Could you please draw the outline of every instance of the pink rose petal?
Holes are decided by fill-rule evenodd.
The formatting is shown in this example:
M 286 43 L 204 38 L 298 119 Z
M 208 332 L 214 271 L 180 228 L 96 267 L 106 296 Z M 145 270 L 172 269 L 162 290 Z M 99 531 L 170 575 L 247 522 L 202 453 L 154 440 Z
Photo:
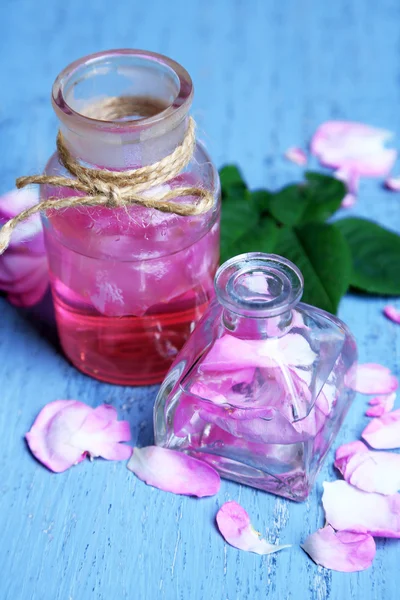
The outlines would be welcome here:
M 132 438 L 128 421 L 118 421 L 117 412 L 115 408 L 109 405 L 101 405 L 90 412 L 80 430 L 74 438 L 75 443 L 80 443 L 81 446 L 87 446 L 91 457 L 95 457 L 100 456 L 105 459 L 110 460 L 125 460 L 129 459 L 132 453 L 132 447 L 118 443 L 128 441 Z
M 361 434 L 363 438 L 371 447 L 378 449 L 391 449 L 400 448 L 400 409 L 386 413 L 379 418 L 373 418 Z
M 359 490 L 345 481 L 323 482 L 324 491 L 322 501 L 325 512 L 327 523 L 337 530 L 345 530 L 362 533 L 369 533 L 375 537 L 387 537 L 400 538 L 400 494 L 396 494 L 387 496 L 376 493 L 370 493 Z
M 350 208 L 356 204 L 357 200 L 357 195 L 359 183 L 359 175 L 355 172 L 347 171 L 344 169 L 340 169 L 334 173 L 334 177 L 344 182 L 346 185 L 348 192 L 343 199 L 341 203 L 341 208 Z
M 39 194 L 37 189 L 30 189 L 26 188 L 22 190 L 15 189 L 1 196 L 0 197 L 0 225 L 6 222 L 17 215 L 24 210 L 29 208 L 38 203 L 39 199 Z M 22 223 L 14 230 L 11 241 L 10 246 L 15 248 L 22 247 L 28 247 L 30 251 L 37 253 L 44 253 L 44 245 L 41 220 L 38 213 Z
M 244 340 L 231 335 L 227 334 L 216 340 L 212 347 L 202 360 L 200 370 L 204 372 L 215 371 L 235 371 L 239 369 L 261 367 L 275 367 L 281 364 L 310 367 L 313 363 L 316 357 L 309 344 L 301 334 L 291 333 L 279 338 L 271 338 L 264 340 Z
M 174 434 L 178 437 L 185 437 L 188 435 L 193 435 L 202 432 L 206 426 L 206 422 L 203 421 L 200 416 L 200 408 L 197 404 L 195 399 L 192 396 L 182 395 L 179 402 L 176 407 L 173 420 L 174 430 Z
M 336 531 L 329 525 L 308 536 L 301 548 L 309 555 L 316 564 L 332 570 L 343 572 L 355 572 L 365 570 L 371 566 L 376 552 L 376 548 L 374 540 L 372 536 L 366 533 L 357 533 L 346 531 Z
M 379 364 L 371 363 L 366 363 L 364 364 L 355 365 L 349 372 L 346 377 L 346 384 L 352 389 L 362 394 L 371 395 L 377 394 L 380 395 L 388 394 L 394 392 L 398 386 L 398 379 L 393 375 L 389 369 Z
M 346 209 L 351 208 L 356 204 L 357 200 L 357 196 L 351 193 L 347 193 L 343 199 L 341 203 L 341 207 Z
M 180 452 L 156 446 L 150 446 L 143 448 L 134 448 L 132 456 L 127 466 L 136 476 L 147 484 L 162 490 L 178 494 L 202 497 L 215 495 L 220 489 L 220 476 L 213 468 L 206 463 Z
M 46 257 L 33 254 L 22 255 L 12 249 L 8 248 L 6 252 L 0 256 L 0 291 L 7 292 L 7 299 L 16 306 L 25 307 L 32 306 L 41 300 L 47 290 L 48 284 L 48 269 Z
M 37 214 L 18 226 L 13 233 L 11 243 L 6 252 L 0 256 L 0 291 L 6 292 L 9 301 L 18 306 L 31 306 L 40 301 L 46 291 L 49 281 L 47 259 L 45 251 L 43 234 L 40 216 Z M 16 190 L 0 197 L 0 226 L 23 210 L 32 206 L 38 202 L 38 193 L 31 190 Z
M 387 305 L 384 309 L 384 315 L 389 319 L 394 322 L 398 324 L 400 324 L 400 310 L 396 309 L 397 308 L 391 305 Z
M 357 199 L 357 195 L 359 184 L 359 176 L 357 172 L 349 171 L 344 169 L 340 169 L 335 172 L 334 176 L 345 183 L 347 188 L 348 192 L 343 199 L 341 205 L 342 208 L 349 208 L 353 207 L 356 203 Z
M 229 370 L 225 373 L 218 371 L 213 375 L 207 371 L 202 373 L 187 390 L 199 400 L 199 416 L 205 421 L 213 422 L 233 435 L 243 436 L 252 441 L 273 441 L 267 437 L 275 439 L 278 432 L 280 441 L 289 430 L 305 433 L 315 429 L 317 415 L 313 412 L 309 419 L 308 416 L 311 405 L 311 393 L 308 384 L 299 375 L 306 376 L 307 372 L 281 366 L 283 368 L 259 369 L 239 369 L 235 372 Z M 299 422 L 290 426 L 295 414 Z M 274 423 L 268 424 L 266 419 L 273 419 Z M 236 423 L 240 420 L 247 423 Z M 203 402 L 204 398 L 210 402 Z
M 394 392 L 387 395 L 377 396 L 373 398 L 369 401 L 370 408 L 366 411 L 366 415 L 370 417 L 379 417 L 388 412 L 392 410 L 396 399 L 396 393 Z
M 318 128 L 311 141 L 311 152 L 318 157 L 322 164 L 334 168 L 338 168 L 347 172 L 356 173 L 360 176 L 369 176 L 376 177 L 388 175 L 397 157 L 397 152 L 393 149 L 384 148 L 384 143 L 392 137 L 392 132 L 362 124 L 348 121 L 329 121 L 324 123 Z
M 369 450 L 366 445 L 361 442 L 354 442 L 341 446 L 336 453 L 335 467 L 340 471 L 347 482 L 361 490 L 368 492 L 375 492 L 386 495 L 395 494 L 400 488 L 400 455 L 394 453 L 384 452 L 377 452 Z
M 300 166 L 306 165 L 307 161 L 307 156 L 305 152 L 300 148 L 296 147 L 292 147 L 288 148 L 284 155 L 286 159 Z
M 391 177 L 385 180 L 385 187 L 390 190 L 393 191 L 400 191 L 400 178 L 399 176 L 397 177 Z
M 339 179 L 345 183 L 350 194 L 356 195 L 358 193 L 359 183 L 360 177 L 357 171 L 350 171 L 343 168 L 338 170 L 334 174 L 335 178 Z
M 252 552 L 261 555 L 270 554 L 290 546 L 288 545 L 274 545 L 261 538 L 259 533 L 252 527 L 248 513 L 235 501 L 231 501 L 224 504 L 219 510 L 216 517 L 218 528 L 221 534 L 230 545 L 241 550 Z
M 133 448 L 118 443 L 130 440 L 130 431 L 129 424 L 124 421 L 117 421 L 117 414 L 115 409 L 104 405 L 94 409 L 81 402 L 70 400 L 60 400 L 48 404 L 41 410 L 30 431 L 25 436 L 30 450 L 37 459 L 54 472 L 63 472 L 73 465 L 82 461 L 88 453 L 91 457 L 101 456 L 110 460 L 129 459 Z
M 238 404 L 234 401 L 235 397 L 235 389 L 241 390 L 249 388 L 255 376 L 255 368 L 249 367 L 226 373 L 213 378 L 209 377 L 203 381 L 198 379 L 191 387 L 191 393 L 195 394 L 201 397 L 209 400 L 216 404 L 224 404 L 229 403 L 242 406 L 242 404 Z

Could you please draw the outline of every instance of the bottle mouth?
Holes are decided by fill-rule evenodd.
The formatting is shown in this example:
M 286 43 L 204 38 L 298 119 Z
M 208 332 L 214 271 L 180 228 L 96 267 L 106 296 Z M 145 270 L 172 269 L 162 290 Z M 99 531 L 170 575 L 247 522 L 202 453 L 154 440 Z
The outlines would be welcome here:
M 215 279 L 215 288 L 217 296 L 221 304 L 230 311 L 241 315 L 253 317 L 266 317 L 279 315 L 288 311 L 299 302 L 303 291 L 303 278 L 301 272 L 292 262 L 278 255 L 253 252 L 239 255 L 227 261 L 218 269 Z
M 54 108 L 60 120 L 102 129 L 142 130 L 151 127 L 171 116 L 178 123 L 184 118 L 190 107 L 193 95 L 193 86 L 190 76 L 182 66 L 165 56 L 140 50 L 122 49 L 102 52 L 86 56 L 68 65 L 58 76 L 53 86 L 52 99 Z

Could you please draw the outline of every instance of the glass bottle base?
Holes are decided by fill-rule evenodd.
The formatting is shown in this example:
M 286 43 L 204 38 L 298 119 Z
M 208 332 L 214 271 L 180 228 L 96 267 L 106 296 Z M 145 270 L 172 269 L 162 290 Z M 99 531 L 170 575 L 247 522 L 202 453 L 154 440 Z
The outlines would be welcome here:
M 128 386 L 141 386 L 161 383 L 177 354 L 188 338 L 195 325 L 207 307 L 208 301 L 200 306 L 195 306 L 180 312 L 157 314 L 140 317 L 131 316 L 121 317 L 111 317 L 89 314 L 66 304 L 54 294 L 55 311 L 61 345 L 66 355 L 76 368 L 93 378 L 109 383 Z
M 304 471 L 300 469 L 287 473 L 282 477 L 277 477 L 264 471 L 229 458 L 198 452 L 191 451 L 190 455 L 206 462 L 215 468 L 219 473 L 221 477 L 233 481 L 270 493 L 284 497 L 290 500 L 300 502 L 305 500 L 308 496 L 312 487 L 313 482 L 309 481 Z

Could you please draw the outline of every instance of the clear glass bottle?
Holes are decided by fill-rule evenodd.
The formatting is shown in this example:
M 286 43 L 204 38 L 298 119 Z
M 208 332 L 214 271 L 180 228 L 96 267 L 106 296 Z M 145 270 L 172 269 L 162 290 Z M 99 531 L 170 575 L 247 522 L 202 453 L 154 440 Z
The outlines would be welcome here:
M 85 373 L 108 382 L 127 385 L 140 385 L 160 382 L 207 306 L 213 291 L 213 281 L 219 258 L 219 185 L 218 174 L 202 145 L 197 144 L 192 160 L 181 175 L 165 184 L 170 188 L 186 185 L 200 186 L 213 192 L 215 199 L 213 209 L 201 216 L 180 216 L 132 205 L 128 208 L 78 207 L 48 213 L 43 219 L 58 329 L 62 347 L 72 363 Z M 168 155 L 183 142 L 194 90 L 189 75 L 180 65 L 161 55 L 135 50 L 118 50 L 88 56 L 71 64 L 58 76 L 53 87 L 52 100 L 68 149 L 84 166 L 112 170 L 133 169 L 154 163 Z M 46 186 L 41 189 L 42 198 L 76 196 L 76 190 Z M 56 152 L 47 163 L 46 174 L 70 176 L 60 164 Z M 126 100 L 126 112 L 113 108 L 115 98 Z M 97 106 L 102 106 L 102 116 L 98 118 Z
M 282 257 L 258 253 L 239 255 L 225 263 L 218 270 L 215 281 L 216 297 L 172 366 L 159 392 L 154 409 L 155 437 L 158 445 L 187 452 L 210 463 L 224 477 L 295 500 L 306 499 L 324 459 L 343 421 L 354 395 L 350 387 L 357 355 L 355 342 L 347 328 L 339 319 L 319 309 L 299 302 L 303 288 L 302 275 L 295 265 Z

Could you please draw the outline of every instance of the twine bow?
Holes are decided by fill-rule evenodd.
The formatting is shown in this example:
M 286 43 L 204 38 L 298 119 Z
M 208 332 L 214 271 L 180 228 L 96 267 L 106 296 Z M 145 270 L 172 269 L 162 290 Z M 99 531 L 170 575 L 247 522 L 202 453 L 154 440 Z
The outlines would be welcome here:
M 16 179 L 16 185 L 19 189 L 31 184 L 45 184 L 57 187 L 72 188 L 83 195 L 62 198 L 51 197 L 22 212 L 4 224 L 0 231 L 0 254 L 4 253 L 10 242 L 12 233 L 18 224 L 39 212 L 51 209 L 56 210 L 78 206 L 102 206 L 113 209 L 128 206 L 133 204 L 140 205 L 160 211 L 185 216 L 190 216 L 204 214 L 212 207 L 214 199 L 211 192 L 202 188 L 193 186 L 183 186 L 171 189 L 164 193 L 153 196 L 147 191 L 154 187 L 164 184 L 179 175 L 191 160 L 195 146 L 195 123 L 193 118 L 189 118 L 188 128 L 182 143 L 169 155 L 154 164 L 128 171 L 112 171 L 86 168 L 79 164 L 68 150 L 61 132 L 57 135 L 57 148 L 60 162 L 75 179 L 62 176 L 42 175 L 25 176 Z M 199 200 L 193 203 L 182 203 L 171 201 L 175 198 L 194 196 Z

